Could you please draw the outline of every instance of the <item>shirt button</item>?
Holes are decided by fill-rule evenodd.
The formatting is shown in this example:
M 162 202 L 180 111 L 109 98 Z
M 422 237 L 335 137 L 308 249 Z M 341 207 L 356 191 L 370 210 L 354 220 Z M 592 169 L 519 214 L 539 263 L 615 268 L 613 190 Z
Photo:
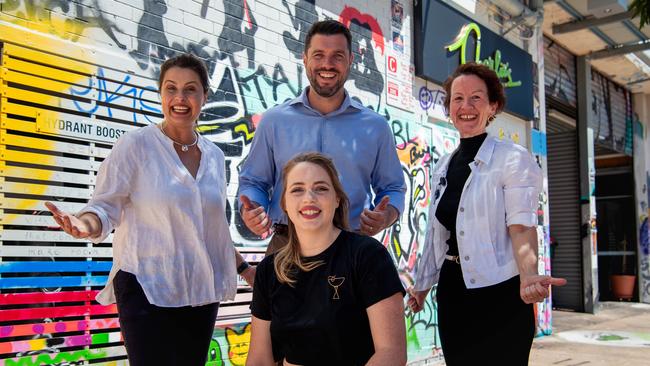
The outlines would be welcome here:
M 475 282 L 475 279 L 470 279 L 470 283 L 473 284 L 475 284 L 476 280 Z
M 464 231 L 460 231 L 459 234 L 460 236 L 464 236 Z
M 464 212 L 464 208 L 462 207 L 460 207 L 459 211 L 462 212 Z
M 469 256 L 465 256 L 464 259 L 465 261 L 469 261 L 470 257 Z

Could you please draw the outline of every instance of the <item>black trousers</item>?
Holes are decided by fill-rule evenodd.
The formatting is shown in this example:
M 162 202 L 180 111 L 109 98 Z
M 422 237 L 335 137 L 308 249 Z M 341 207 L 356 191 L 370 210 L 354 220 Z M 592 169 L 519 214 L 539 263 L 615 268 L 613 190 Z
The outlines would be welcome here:
M 178 365 L 199 366 L 204 366 L 206 362 L 210 343 L 218 310 L 218 303 L 195 307 L 160 307 L 149 303 L 135 275 L 119 270 L 113 280 L 114 292 L 116 297 L 121 330 L 124 338 L 130 366 L 174 366 Z
M 443 353 L 447 366 L 482 365 L 497 365 L 520 366 L 527 365 L 535 330 L 535 322 L 533 304 L 525 304 L 521 299 L 519 293 L 519 275 L 495 285 L 476 289 L 467 289 L 464 283 L 460 264 L 445 259 L 441 271 L 437 294 L 439 331 Z

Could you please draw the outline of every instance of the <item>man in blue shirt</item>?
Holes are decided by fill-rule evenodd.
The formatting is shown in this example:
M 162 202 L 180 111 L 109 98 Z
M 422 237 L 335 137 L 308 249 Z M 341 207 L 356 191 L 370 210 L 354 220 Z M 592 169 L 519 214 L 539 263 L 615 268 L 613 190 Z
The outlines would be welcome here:
M 383 117 L 350 98 L 344 87 L 352 64 L 351 35 L 347 27 L 333 19 L 313 23 L 306 37 L 303 60 L 310 87 L 305 88 L 300 96 L 266 111 L 257 128 L 247 160 L 243 165 L 239 177 L 239 196 L 241 203 L 241 215 L 246 226 L 257 235 L 264 235 L 273 225 L 275 233 L 267 250 L 268 255 L 285 245 L 288 239 L 286 228 L 287 218 L 280 206 L 280 198 L 282 191 L 282 170 L 286 162 L 298 153 L 310 151 L 322 152 L 333 159 L 350 202 L 350 229 L 373 236 L 394 223 L 404 209 L 404 197 L 406 188 L 391 129 Z

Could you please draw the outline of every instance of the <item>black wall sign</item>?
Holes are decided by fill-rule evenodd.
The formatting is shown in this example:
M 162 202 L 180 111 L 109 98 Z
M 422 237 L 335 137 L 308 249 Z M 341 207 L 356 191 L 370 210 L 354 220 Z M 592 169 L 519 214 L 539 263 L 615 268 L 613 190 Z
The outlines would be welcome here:
M 415 68 L 416 76 L 441 84 L 463 62 L 478 61 L 487 65 L 498 73 L 505 87 L 507 99 L 506 110 L 528 120 L 533 119 L 533 84 L 534 66 L 531 55 L 454 9 L 438 0 L 417 0 L 414 13 Z

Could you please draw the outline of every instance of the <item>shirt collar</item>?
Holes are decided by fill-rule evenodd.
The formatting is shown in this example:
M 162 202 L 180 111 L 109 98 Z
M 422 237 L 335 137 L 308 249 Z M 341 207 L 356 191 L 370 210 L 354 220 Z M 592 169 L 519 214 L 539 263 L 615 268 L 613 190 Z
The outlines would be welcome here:
M 488 164 L 492 157 L 494 149 L 496 144 L 499 140 L 495 137 L 488 134 L 478 151 L 473 161 L 477 164 L 479 162 L 484 164 Z M 451 158 L 457 151 L 459 147 L 455 147 L 457 148 L 451 153 L 445 156 L 446 160 L 443 162 L 441 167 L 442 173 L 446 174 Z
M 362 106 L 356 101 L 351 98 L 348 92 L 344 88 L 345 97 L 340 107 L 336 110 L 326 115 L 329 116 L 334 116 L 340 114 L 344 112 L 349 108 L 354 108 L 360 110 L 362 109 Z M 307 108 L 319 114 L 321 113 L 311 107 L 307 95 L 309 86 L 303 89 L 300 95 L 293 99 L 289 104 L 291 105 L 302 104 Z
M 496 137 L 488 135 L 479 149 L 475 157 L 475 161 L 487 164 L 489 163 L 493 154 L 494 149 L 497 142 L 498 141 Z

